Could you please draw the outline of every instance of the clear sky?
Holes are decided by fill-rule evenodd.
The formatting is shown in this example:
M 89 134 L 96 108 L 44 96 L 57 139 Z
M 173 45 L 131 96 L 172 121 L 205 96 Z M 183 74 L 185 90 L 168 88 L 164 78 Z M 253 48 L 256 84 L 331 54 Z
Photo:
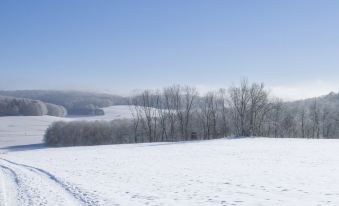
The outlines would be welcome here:
M 339 91 L 339 0 L 203 0 L 155 0 L 151 1 L 135 0 L 36 0 L 32 1 L 2 0 L 0 6 L 0 89 L 70 89 L 99 91 L 126 94 L 134 89 L 157 88 L 174 84 L 185 84 L 197 86 L 201 91 L 228 86 L 244 77 L 252 81 L 265 82 L 275 95 L 293 99 Z

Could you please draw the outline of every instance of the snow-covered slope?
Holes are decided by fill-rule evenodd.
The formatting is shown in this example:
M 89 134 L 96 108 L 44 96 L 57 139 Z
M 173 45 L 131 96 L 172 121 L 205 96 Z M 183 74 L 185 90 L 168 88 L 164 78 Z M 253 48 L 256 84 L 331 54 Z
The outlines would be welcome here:
M 69 121 L 78 120 L 108 120 L 131 117 L 128 105 L 105 108 L 106 116 L 60 118 L 47 116 L 39 117 L 0 117 L 0 206 L 27 205 L 123 205 L 247 205 L 294 205 L 330 205 L 339 206 L 339 140 L 274 139 L 262 138 L 236 139 L 232 140 L 223 139 L 219 140 L 188 142 L 118 145 L 83 147 L 47 148 L 40 145 L 45 129 L 53 122 L 59 120 Z
M 0 117 L 0 148 L 12 146 L 22 145 L 29 144 L 35 144 L 42 143 L 42 139 L 45 131 L 48 126 L 54 121 L 63 120 L 64 118 L 55 117 L 49 116 L 11 116 L 7 117 Z
M 339 140 L 270 139 L 266 138 L 247 139 L 202 141 L 181 143 L 161 143 L 82 147 L 38 149 L 34 150 L 12 152 L 0 155 L 0 175 L 1 184 L 0 205 L 70 205 L 204 205 L 271 205 L 294 206 L 339 205 Z
M 101 116 L 79 116 L 73 117 L 70 119 L 87 120 L 89 121 L 94 120 L 108 120 L 108 121 L 116 119 L 127 119 L 132 118 L 132 114 L 131 111 L 130 106 L 126 105 L 121 105 L 117 106 L 114 106 L 103 108 L 105 115 Z
M 128 118 L 132 117 L 129 106 L 123 105 L 121 106 L 115 106 L 104 108 L 105 115 L 101 116 L 89 116 L 67 117 L 64 118 L 48 116 L 18 116 L 0 117 L 0 148 L 11 147 L 17 147 L 20 145 L 37 144 L 41 144 L 45 131 L 49 125 L 53 122 L 60 120 L 64 121 L 85 120 L 91 121 L 98 120 L 110 120 Z

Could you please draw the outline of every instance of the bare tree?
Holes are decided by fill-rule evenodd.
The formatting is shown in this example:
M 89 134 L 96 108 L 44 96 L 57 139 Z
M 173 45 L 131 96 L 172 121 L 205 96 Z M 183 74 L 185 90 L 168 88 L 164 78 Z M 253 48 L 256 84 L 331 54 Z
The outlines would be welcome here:
M 320 113 L 319 108 L 317 103 L 317 99 L 315 98 L 313 103 L 310 108 L 310 113 L 312 125 L 312 138 L 320 138 Z
M 131 98 L 130 101 L 129 108 L 132 116 L 133 126 L 134 141 L 135 143 L 139 142 L 138 137 L 139 139 L 139 126 L 142 119 L 142 108 L 138 105 L 140 104 L 138 100 L 139 100 L 138 98 L 134 97 L 135 98 Z
M 226 90 L 224 89 L 220 89 L 218 93 L 218 100 L 220 107 L 219 105 L 221 120 L 221 133 L 224 137 L 228 135 L 230 131 L 229 126 L 229 110 L 227 107 L 227 97 Z
M 151 91 L 149 90 L 145 90 L 141 95 L 141 101 L 142 117 L 143 117 L 141 122 L 147 134 L 148 140 L 150 142 L 151 142 L 155 141 L 156 133 L 156 126 L 157 128 L 156 121 L 157 121 L 156 118 L 157 116 L 156 111 L 154 108 L 155 104 L 156 106 L 156 101 L 158 101 L 158 99 L 153 96 Z
M 235 129 L 235 133 L 238 135 L 243 136 L 247 136 L 249 135 L 248 122 L 247 123 L 248 115 L 247 117 L 250 104 L 250 95 L 249 88 L 247 80 L 242 80 L 240 87 L 238 87 L 234 86 L 229 89 L 229 94 L 230 96 L 229 103 L 232 113 L 233 122 Z
M 300 116 L 301 130 L 301 137 L 303 138 L 307 137 L 305 136 L 306 134 L 305 132 L 306 128 L 305 130 L 306 125 L 305 127 L 306 123 L 306 111 L 304 106 L 303 105 L 300 112 Z
M 261 131 L 262 127 L 262 125 L 266 116 L 271 108 L 271 104 L 269 102 L 268 97 L 268 93 L 264 88 L 264 83 L 258 84 L 255 83 L 251 85 L 249 93 L 250 95 L 249 124 L 249 135 L 251 136 L 255 136 L 262 135 L 263 131 Z
M 186 86 L 181 89 L 182 91 L 182 97 L 183 107 L 181 110 L 177 111 L 179 115 L 180 124 L 182 129 L 182 135 L 185 140 L 188 140 L 190 136 L 190 130 L 189 132 L 190 126 L 192 113 L 192 109 L 195 103 L 195 101 L 198 95 L 196 88 Z
M 283 104 L 281 100 L 279 99 L 275 99 L 272 105 L 271 120 L 271 124 L 273 128 L 273 137 L 277 138 L 278 137 L 282 136 L 281 131 L 281 124 L 283 116 Z
M 164 88 L 163 92 L 164 100 L 164 105 L 167 111 L 166 111 L 168 116 L 169 122 L 169 136 L 171 141 L 173 141 L 178 137 L 175 137 L 176 133 L 177 122 L 177 111 L 179 106 L 177 105 L 180 103 L 179 96 L 180 91 L 180 87 L 176 85 L 177 86 L 167 87 L 169 88 Z

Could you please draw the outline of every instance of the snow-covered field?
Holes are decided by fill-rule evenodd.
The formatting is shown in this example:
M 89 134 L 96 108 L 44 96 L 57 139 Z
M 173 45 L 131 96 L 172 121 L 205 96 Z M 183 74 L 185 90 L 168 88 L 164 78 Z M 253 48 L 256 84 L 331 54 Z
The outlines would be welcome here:
M 38 144 L 42 144 L 42 138 L 47 128 L 52 122 L 59 121 L 64 121 L 85 120 L 89 121 L 100 120 L 112 120 L 117 119 L 132 118 L 132 115 L 130 111 L 129 106 L 121 105 L 123 106 L 115 106 L 104 108 L 105 115 L 101 116 L 88 116 L 66 117 L 65 118 L 48 116 L 18 116 L 0 117 L 0 150 L 9 147 L 13 150 L 13 147 L 18 149 L 23 148 L 18 145 Z
M 229 139 L 172 143 L 162 143 L 60 148 L 26 147 L 0 149 L 0 206 L 7 205 L 120 205 L 184 205 L 263 205 L 268 206 L 279 205 L 304 206 L 330 205 L 339 206 L 339 140 L 270 139 L 266 138 Z M 15 136 L 15 131 L 22 135 L 24 127 L 27 133 L 37 136 L 42 135 L 42 131 L 52 121 L 51 117 L 42 117 L 35 119 L 31 117 L 6 118 L 7 125 L 12 125 L 7 131 L 2 124 L 0 134 L 1 141 L 9 133 L 8 139 Z

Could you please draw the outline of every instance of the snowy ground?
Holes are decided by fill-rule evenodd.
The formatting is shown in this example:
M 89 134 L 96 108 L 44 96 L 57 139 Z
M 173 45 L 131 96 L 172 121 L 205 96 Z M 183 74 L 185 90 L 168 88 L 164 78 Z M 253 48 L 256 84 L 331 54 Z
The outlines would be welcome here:
M 257 139 L 217 140 L 199 142 L 120 145 L 84 147 L 38 149 L 27 151 L 19 151 L 2 154 L 0 159 L 2 184 L 1 189 L 3 205 L 15 205 L 15 203 L 26 205 L 145 205 L 294 205 L 339 205 L 339 142 L 335 140 L 311 140 L 255 138 Z
M 42 138 L 48 126 L 53 122 L 61 120 L 63 121 L 86 120 L 90 121 L 99 120 L 110 120 L 128 118 L 133 117 L 128 106 L 123 105 L 121 106 L 115 106 L 104 108 L 105 115 L 101 116 L 86 116 L 68 117 L 64 118 L 48 116 L 20 116 L 0 117 L 0 150 L 6 148 L 14 148 L 19 149 L 25 147 L 30 144 L 34 147 L 40 146 L 38 145 L 42 143 Z
M 23 147 L 0 149 L 0 206 L 25 205 L 119 205 L 123 206 L 134 205 L 204 205 L 259 205 L 270 206 L 274 205 L 295 206 L 339 205 L 339 140 L 313 140 L 291 139 L 248 138 L 231 140 L 223 139 L 217 140 L 173 143 L 160 143 L 61 148 Z M 14 118 L 10 125 L 19 128 L 20 121 Z M 7 135 L 2 129 L 0 139 Z M 31 130 L 40 131 L 38 125 Z

